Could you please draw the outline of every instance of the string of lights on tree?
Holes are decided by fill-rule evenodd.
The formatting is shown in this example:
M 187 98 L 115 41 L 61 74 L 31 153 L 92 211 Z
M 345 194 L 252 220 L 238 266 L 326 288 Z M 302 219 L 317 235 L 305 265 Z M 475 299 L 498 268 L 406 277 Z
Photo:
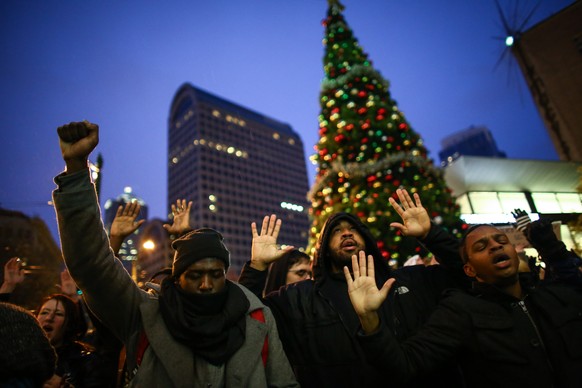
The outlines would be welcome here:
M 324 65 L 325 76 L 320 95 L 321 112 L 319 116 L 319 141 L 314 148 L 316 152 L 310 159 L 318 166 L 316 180 L 309 194 L 312 204 L 310 212 L 313 221 L 310 233 L 310 247 L 314 246 L 322 226 L 331 214 L 342 211 L 355 214 L 370 227 L 384 258 L 394 264 L 401 264 L 410 256 L 420 253 L 422 249 L 415 239 L 402 236 L 388 225 L 392 222 L 401 220 L 389 204 L 390 196 L 398 200 L 395 192 L 400 186 L 412 193 L 418 192 L 424 205 L 434 221 L 459 236 L 464 225 L 460 219 L 460 211 L 439 169 L 434 166 L 420 137 L 410 126 L 390 94 L 388 81 L 374 68 L 341 14 L 344 8 L 337 0 L 329 0 L 327 18 L 322 21 L 326 33 L 323 43 L 325 48 Z

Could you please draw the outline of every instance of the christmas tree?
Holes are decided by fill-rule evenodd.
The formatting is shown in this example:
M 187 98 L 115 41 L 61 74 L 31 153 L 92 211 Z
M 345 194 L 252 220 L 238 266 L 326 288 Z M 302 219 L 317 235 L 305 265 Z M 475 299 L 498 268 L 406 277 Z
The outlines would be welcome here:
M 389 223 L 401 220 L 389 204 L 388 198 L 393 197 L 398 201 L 395 191 L 400 187 L 406 188 L 410 193 L 418 192 L 424 205 L 428 210 L 433 220 L 458 236 L 463 223 L 459 218 L 460 212 L 439 169 L 434 166 L 420 137 L 410 126 L 390 95 L 389 84 L 373 66 L 367 55 L 360 46 L 342 15 L 343 7 L 338 0 L 329 0 L 328 16 L 323 22 L 326 35 L 323 41 L 325 47 L 324 66 L 325 76 L 320 94 L 321 112 L 319 117 L 320 139 L 315 147 L 316 153 L 311 159 L 318 165 L 316 180 L 310 192 L 312 225 L 310 232 L 310 246 L 313 246 L 326 219 L 333 213 L 343 211 L 355 214 L 369 226 L 385 259 L 402 264 L 408 257 L 421 252 L 421 248 L 414 238 L 400 236 L 398 232 L 390 228 Z

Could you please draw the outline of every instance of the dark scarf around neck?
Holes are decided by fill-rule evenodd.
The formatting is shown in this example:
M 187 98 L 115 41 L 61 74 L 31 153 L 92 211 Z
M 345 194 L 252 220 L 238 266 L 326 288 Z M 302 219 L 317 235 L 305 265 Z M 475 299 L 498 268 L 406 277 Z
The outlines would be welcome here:
M 213 294 L 188 294 L 182 291 L 175 283 L 174 277 L 167 277 L 162 283 L 159 301 L 161 314 L 168 329 L 176 341 L 190 347 L 194 354 L 203 358 L 215 365 L 224 364 L 245 342 L 246 316 L 250 303 L 242 290 L 227 280 L 223 291 Z

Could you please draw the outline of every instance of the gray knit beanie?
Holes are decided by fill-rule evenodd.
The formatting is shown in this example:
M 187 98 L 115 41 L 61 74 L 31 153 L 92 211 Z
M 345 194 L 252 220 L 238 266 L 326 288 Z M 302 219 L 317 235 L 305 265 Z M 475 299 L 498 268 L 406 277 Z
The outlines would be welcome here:
M 34 316 L 22 308 L 12 304 L 0 302 L 0 385 L 10 380 L 22 378 L 32 379 L 40 385 L 54 375 L 56 363 L 56 354 L 45 333 Z
M 230 254 L 223 241 L 222 235 L 214 229 L 208 228 L 203 228 L 192 231 L 177 239 L 171 245 L 176 251 L 172 268 L 172 276 L 178 277 L 191 265 L 200 260 L 208 258 L 213 258 L 221 260 L 225 263 L 225 267 L 228 268 L 230 264 Z

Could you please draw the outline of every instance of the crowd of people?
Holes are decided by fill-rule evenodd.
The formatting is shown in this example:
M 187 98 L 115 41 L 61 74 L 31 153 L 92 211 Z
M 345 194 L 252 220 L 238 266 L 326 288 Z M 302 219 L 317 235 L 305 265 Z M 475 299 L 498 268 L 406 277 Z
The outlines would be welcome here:
M 0 288 L 0 345 L 9 352 L 0 352 L 0 387 L 390 387 L 582 387 L 582 361 L 582 260 L 556 237 L 549 223 L 542 221 L 530 222 L 526 215 L 517 212 L 519 227 L 546 264 L 544 279 L 522 260 L 506 235 L 493 225 L 473 225 L 459 241 L 432 221 L 418 194 L 399 188 L 389 203 L 402 220 L 390 225 L 432 252 L 431 260 L 411 259 L 410 264 L 393 270 L 383 258 L 366 224 L 350 213 L 332 213 L 323 226 L 312 257 L 294 247 L 282 248 L 276 243 L 283 222 L 275 215 L 265 216 L 260 227 L 251 223 L 252 250 L 237 282 L 226 279 L 231 256 L 220 232 L 210 228 L 192 229 L 189 217 L 192 203 L 180 198 L 172 208 L 174 222 L 163 227 L 176 237 L 172 243 L 175 253 L 171 267 L 161 273 L 161 278 L 140 289 L 115 256 L 125 238 L 140 227 L 138 202 L 119 207 L 109 235 L 104 230 L 95 190 L 87 167 L 88 157 L 98 143 L 99 127 L 86 121 L 66 124 L 57 129 L 66 169 L 54 179 L 58 187 L 53 194 L 66 270 L 61 275 L 60 293 L 47 296 L 34 315 L 9 303 L 10 295 L 25 277 L 18 258 L 11 259 L 4 265 L 4 278 Z

